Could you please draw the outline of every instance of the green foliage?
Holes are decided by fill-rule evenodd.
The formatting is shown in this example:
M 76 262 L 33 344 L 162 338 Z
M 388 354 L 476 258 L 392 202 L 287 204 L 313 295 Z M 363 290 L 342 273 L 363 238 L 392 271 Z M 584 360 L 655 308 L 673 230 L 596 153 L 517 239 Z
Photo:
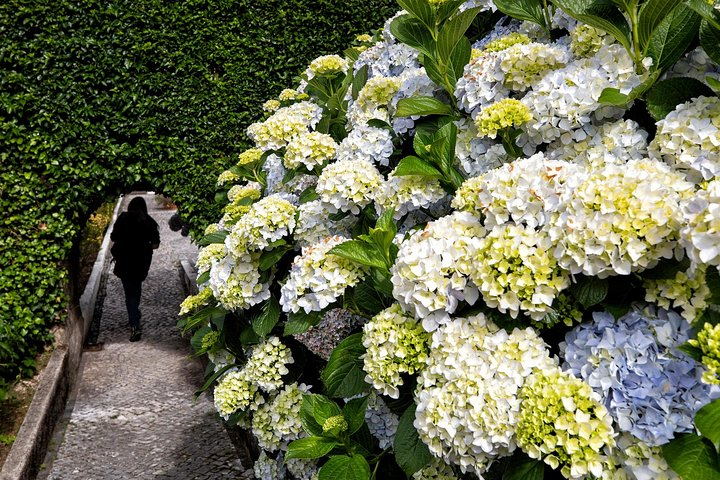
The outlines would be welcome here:
M 426 444 L 420 440 L 418 433 L 413 424 L 415 418 L 416 406 L 414 403 L 406 410 L 400 418 L 394 443 L 394 448 L 396 459 L 399 465 L 406 473 L 409 476 L 426 466 L 431 461 L 432 456 Z
M 0 49 L 0 177 L 0 375 L 0 386 L 19 375 L 31 375 L 35 353 L 50 339 L 50 326 L 63 321 L 68 301 L 68 258 L 90 213 L 107 200 L 134 189 L 151 189 L 171 196 L 195 234 L 212 219 L 218 218 L 221 206 L 213 201 L 216 176 L 234 163 L 233 157 L 248 146 L 242 134 L 250 123 L 262 115 L 261 104 L 293 83 L 292 79 L 316 56 L 345 48 L 352 36 L 378 27 L 398 8 L 392 0 L 350 0 L 340 3 L 327 0 L 221 0 L 173 2 L 154 0 L 103 2 L 97 0 L 38 2 L 22 0 L 0 3 L 0 29 L 3 39 Z
M 663 119 L 679 105 L 702 95 L 707 96 L 713 96 L 714 93 L 710 87 L 696 79 L 684 77 L 675 77 L 658 82 L 646 95 L 646 102 L 647 108 L 652 117 L 657 121 Z

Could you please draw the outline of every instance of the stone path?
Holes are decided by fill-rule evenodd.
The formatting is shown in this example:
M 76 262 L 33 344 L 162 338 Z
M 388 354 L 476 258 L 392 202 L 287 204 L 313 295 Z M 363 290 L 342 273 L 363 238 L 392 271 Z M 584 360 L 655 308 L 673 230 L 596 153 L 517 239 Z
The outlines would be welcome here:
M 103 351 L 83 353 L 76 390 L 58 427 L 44 466 L 37 478 L 51 480 L 178 479 L 253 479 L 252 473 L 244 470 L 223 427 L 214 417 L 214 407 L 206 395 L 194 401 L 193 393 L 202 384 L 203 368 L 199 361 L 190 357 L 189 339 L 181 337 L 176 325 L 179 305 L 185 295 L 179 277 L 179 260 L 184 259 L 196 260 L 197 250 L 187 238 L 169 230 L 167 222 L 173 213 L 152 195 L 145 195 L 150 215 L 160 224 L 161 246 L 155 252 L 149 276 L 144 283 L 141 303 L 143 334 L 141 342 L 130 343 L 122 287 L 118 278 L 106 272 L 106 290 L 99 330 L 99 341 L 104 342 Z

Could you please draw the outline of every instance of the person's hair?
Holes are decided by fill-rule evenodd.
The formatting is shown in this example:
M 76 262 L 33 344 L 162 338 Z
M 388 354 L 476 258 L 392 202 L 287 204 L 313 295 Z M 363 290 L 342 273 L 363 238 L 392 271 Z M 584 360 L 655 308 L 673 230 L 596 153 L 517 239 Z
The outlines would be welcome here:
M 134 197 L 128 205 L 127 212 L 135 212 L 140 213 L 147 216 L 147 206 L 144 198 L 140 197 Z

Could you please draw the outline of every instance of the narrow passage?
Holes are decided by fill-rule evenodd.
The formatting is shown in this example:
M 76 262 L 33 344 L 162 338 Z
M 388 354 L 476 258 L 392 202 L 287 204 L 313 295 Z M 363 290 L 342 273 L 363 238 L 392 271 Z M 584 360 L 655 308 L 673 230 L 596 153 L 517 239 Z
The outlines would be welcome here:
M 196 260 L 197 249 L 188 239 L 169 229 L 168 220 L 176 211 L 166 208 L 160 197 L 145 194 L 148 212 L 160 225 L 161 245 L 155 252 L 148 277 L 143 284 L 141 306 L 142 340 L 131 344 L 121 281 L 112 274 L 112 266 L 106 265 L 104 274 L 107 280 L 98 340 L 105 343 L 101 351 L 83 353 L 76 390 L 71 397 L 39 478 L 49 480 L 104 479 L 220 479 L 253 478 L 251 473 L 244 470 L 222 425 L 214 418 L 214 407 L 206 396 L 194 401 L 193 394 L 202 381 L 203 368 L 199 361 L 190 357 L 189 339 L 181 337 L 176 325 L 180 302 L 185 298 L 179 274 L 180 259 Z M 129 195 L 124 198 L 123 212 L 130 199 Z

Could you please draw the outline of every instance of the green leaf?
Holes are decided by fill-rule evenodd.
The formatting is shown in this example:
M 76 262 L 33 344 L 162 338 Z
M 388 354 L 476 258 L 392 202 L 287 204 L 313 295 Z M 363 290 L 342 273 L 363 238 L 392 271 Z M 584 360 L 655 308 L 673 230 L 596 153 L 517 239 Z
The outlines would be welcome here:
M 710 58 L 716 63 L 720 64 L 720 27 L 715 26 L 705 19 L 703 19 L 701 23 L 700 32 L 700 44 Z
M 608 0 L 554 0 L 553 3 L 558 6 L 569 15 L 579 21 L 600 29 L 610 34 L 614 37 L 629 51 L 631 51 L 631 33 L 627 22 L 622 12 Z
M 304 394 L 300 412 L 300 417 L 303 427 L 308 434 L 316 436 L 323 436 L 324 432 L 322 426 L 315 420 L 314 413 L 314 408 L 315 404 L 312 398 L 307 398 Z
M 469 9 L 457 14 L 443 25 L 439 33 L 437 44 L 437 54 L 443 63 L 448 63 L 452 53 L 459 41 L 464 37 L 467 30 L 481 9 L 479 7 Z
M 336 403 L 323 395 L 315 394 L 303 394 L 303 403 L 307 403 L 310 407 L 310 410 L 317 425 L 322 426 L 330 417 L 341 415 L 342 412 Z
M 280 305 L 274 296 L 271 296 L 265 303 L 260 314 L 252 320 L 252 328 L 258 336 L 263 337 L 270 333 L 279 320 L 281 311 Z
M 720 399 L 716 399 L 703 407 L 696 412 L 694 420 L 696 426 L 700 433 L 711 441 L 714 445 L 716 450 L 720 447 Z
M 546 27 L 541 0 L 498 0 L 494 2 L 498 10 L 514 18 L 535 23 L 540 25 Z
M 638 23 L 638 36 L 641 49 L 644 51 L 653 32 L 667 15 L 678 5 L 683 1 L 681 0 L 646 0 L 642 5 L 639 12 Z
M 193 394 L 197 398 L 204 392 L 213 385 L 214 382 L 219 378 L 226 372 L 232 368 L 233 368 L 237 365 L 232 364 L 228 364 L 219 369 L 206 379 L 205 383 Z
M 282 245 L 275 248 L 269 251 L 264 251 L 261 255 L 259 261 L 259 270 L 262 272 L 268 270 L 277 264 L 287 252 L 293 250 L 293 247 L 290 245 Z
M 706 77 L 705 81 L 706 81 L 709 86 L 713 89 L 716 94 L 720 95 L 720 80 L 718 80 L 712 77 Z
M 423 116 L 436 114 L 441 115 L 451 115 L 454 113 L 451 106 L 433 97 L 421 96 L 400 99 L 397 104 L 397 109 L 395 115 L 398 117 Z
M 418 20 L 408 15 L 402 15 L 391 22 L 391 32 L 399 41 L 415 49 L 428 56 L 432 56 L 435 48 L 435 42 L 431 34 L 425 26 Z
M 312 186 L 305 189 L 300 195 L 299 200 L 301 204 L 309 202 L 315 200 L 319 198 L 319 196 L 316 191 L 315 186 Z
M 421 64 L 426 68 L 426 73 L 431 80 L 437 85 L 443 89 L 445 85 L 445 73 L 447 72 L 447 68 L 441 68 L 439 64 L 430 56 L 425 55 L 421 57 Z
M 362 333 L 357 333 L 346 337 L 333 351 L 324 370 L 322 371 L 321 378 L 326 387 L 327 394 L 334 398 L 347 398 L 363 392 L 369 387 L 364 381 L 365 373 L 362 367 L 364 362 L 359 357 L 366 352 L 362 344 Z
M 398 0 L 398 4 L 411 15 L 417 19 L 431 32 L 435 27 L 435 16 L 433 11 L 427 0 Z
M 415 419 L 416 405 L 413 404 L 404 412 L 399 421 L 393 445 L 396 459 L 398 464 L 408 476 L 410 476 L 424 467 L 431 461 L 432 455 L 427 446 L 420 439 L 417 431 L 413 424 Z
M 714 92 L 706 85 L 700 81 L 693 78 L 685 77 L 674 77 L 656 83 L 648 92 L 645 99 L 648 111 L 656 121 L 662 120 L 679 105 L 701 95 L 708 96 L 713 96 Z
M 701 437 L 693 434 L 682 434 L 661 447 L 663 456 L 669 465 L 682 479 L 720 480 L 720 472 L 717 465 L 717 455 L 712 445 Z
M 388 268 L 383 256 L 376 246 L 359 240 L 349 240 L 337 245 L 328 252 L 362 265 L 380 268 Z
M 352 435 L 360 429 L 365 421 L 365 413 L 367 409 L 368 396 L 362 396 L 348 401 L 344 407 L 342 412 L 348 424 L 348 434 Z
M 400 161 L 397 166 L 394 173 L 395 176 L 400 176 L 415 175 L 436 178 L 442 178 L 443 176 L 441 172 L 431 164 L 421 158 L 414 156 L 407 156 Z
M 318 480 L 370 480 L 370 468 L 366 459 L 360 455 L 356 455 L 348 456 L 345 455 L 341 456 L 333 456 L 321 467 L 318 473 Z
M 212 233 L 205 236 L 199 241 L 199 246 L 206 246 L 212 244 L 224 243 L 225 239 L 230 232 L 222 230 L 217 232 Z
M 210 277 L 210 272 L 209 270 L 202 273 L 202 274 L 197 277 L 196 284 L 201 285 L 209 281 Z
M 701 362 L 703 354 L 702 349 L 694 346 L 688 343 L 684 343 L 676 348 L 689 356 L 695 360 Z
M 720 273 L 717 268 L 707 268 L 705 276 L 705 283 L 707 287 L 711 293 L 709 298 L 707 299 L 707 303 L 711 304 L 720 305 Z M 706 312 L 707 313 L 713 312 L 709 308 Z
M 613 88 L 608 87 L 603 89 L 599 98 L 598 97 L 598 102 L 605 105 L 609 105 L 622 107 L 625 108 L 630 101 L 628 95 L 621 93 L 619 89 Z
M 717 12 L 712 5 L 707 2 L 707 0 L 685 0 L 685 5 L 692 9 L 697 13 L 705 20 L 709 22 L 710 24 L 715 26 L 715 28 L 720 29 L 720 13 Z
M 209 306 L 185 317 L 184 322 L 185 324 L 184 331 L 189 331 L 206 324 L 216 317 L 220 317 L 224 318 L 227 313 L 227 311 L 221 307 L 217 306 Z
M 569 288 L 570 292 L 581 305 L 586 309 L 603 301 L 607 295 L 609 287 L 609 283 L 607 279 L 600 279 L 596 277 L 590 277 L 580 276 L 578 282 Z
M 378 219 L 376 223 L 376 228 L 387 231 L 392 232 L 393 236 L 397 233 L 397 227 L 394 220 L 394 209 L 388 208 Z
M 503 474 L 502 480 L 544 480 L 544 464 L 541 460 L 532 459 L 523 454 L 515 454 L 509 463 L 508 467 Z
M 357 100 L 360 91 L 366 83 L 368 79 L 368 65 L 363 65 L 355 74 L 353 79 L 352 88 L 352 99 Z
M 289 313 L 287 321 L 284 327 L 283 335 L 288 336 L 303 333 L 313 326 L 317 325 L 321 321 L 323 314 L 322 312 L 315 312 L 305 313 L 302 309 L 296 313 Z
M 382 311 L 385 307 L 382 301 L 379 297 L 375 289 L 367 282 L 360 282 L 352 289 L 352 297 L 356 308 L 373 316 Z
M 338 446 L 338 442 L 331 438 L 315 436 L 311 436 L 293 441 L 289 444 L 285 457 L 286 460 L 297 458 L 302 459 L 315 459 L 320 458 L 328 454 L 334 448 Z
M 436 5 L 436 16 L 437 24 L 441 25 L 447 20 L 455 14 L 456 14 L 458 9 L 466 0 L 446 0 L 445 2 L 438 5 Z
M 654 31 L 647 45 L 647 55 L 653 58 L 653 69 L 662 71 L 672 66 L 684 53 L 694 40 L 700 25 L 700 16 L 687 6 L 680 4 L 671 13 L 667 15 Z
M 458 42 L 453 50 L 449 60 L 448 69 L 446 74 L 450 82 L 450 87 L 452 91 L 447 92 L 451 95 L 454 95 L 454 91 L 456 86 L 457 80 L 463 76 L 464 68 L 470 61 L 472 48 L 470 42 L 467 38 L 463 37 Z

